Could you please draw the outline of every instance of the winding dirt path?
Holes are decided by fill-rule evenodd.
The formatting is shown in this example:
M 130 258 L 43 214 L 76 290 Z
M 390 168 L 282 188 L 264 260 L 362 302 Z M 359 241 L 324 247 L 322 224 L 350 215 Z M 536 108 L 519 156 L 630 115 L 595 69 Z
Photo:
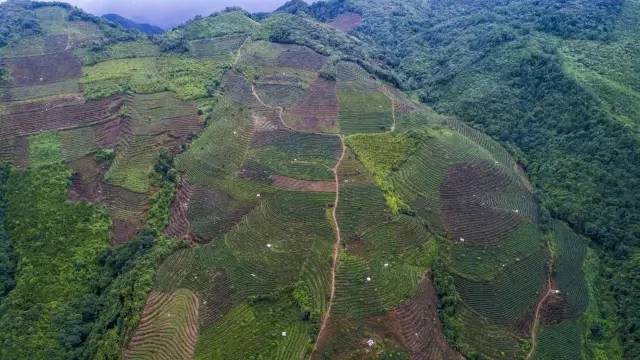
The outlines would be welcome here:
M 556 294 L 557 290 L 554 286 L 549 275 L 547 282 L 547 287 L 548 289 L 545 295 L 541 298 L 536 307 L 535 315 L 534 320 L 531 331 L 531 348 L 525 359 L 530 360 L 534 353 L 536 348 L 537 340 L 537 334 L 540 322 L 542 307 L 548 298 L 552 295 Z
M 339 223 L 337 217 L 337 208 L 339 204 L 340 194 L 339 188 L 340 188 L 339 168 L 346 154 L 346 146 L 344 138 L 342 135 L 336 135 L 340 138 L 341 144 L 341 155 L 338 161 L 332 170 L 334 172 L 335 182 L 335 188 L 336 194 L 332 214 L 336 236 L 336 240 L 334 244 L 332 256 L 331 279 L 331 287 L 329 300 L 327 308 L 321 322 L 319 330 L 313 350 L 309 357 L 312 358 L 318 347 L 319 342 L 324 336 L 332 308 L 336 287 L 336 272 L 338 263 L 341 244 L 341 233 Z
M 312 358 L 316 351 L 320 340 L 324 337 L 335 296 L 336 286 L 336 272 L 339 259 L 340 248 L 342 244 L 340 227 L 337 217 L 337 209 L 340 199 L 340 185 L 339 168 L 343 161 L 346 154 L 346 145 L 344 136 L 340 134 L 317 133 L 313 132 L 315 134 L 336 137 L 340 138 L 341 148 L 341 153 L 339 158 L 335 165 L 331 170 L 334 174 L 335 190 L 335 198 L 332 210 L 332 216 L 334 224 L 335 236 L 335 241 L 332 253 L 331 280 L 331 289 L 327 308 L 322 318 L 319 330 L 310 358 Z M 264 103 L 264 102 L 257 93 L 253 83 L 251 87 L 253 95 L 261 106 L 269 108 L 277 108 L 279 111 L 279 118 L 282 126 L 291 131 L 298 132 L 286 124 L 283 117 L 284 109 L 280 106 L 270 106 Z M 395 116 L 394 118 L 394 128 L 395 126 Z

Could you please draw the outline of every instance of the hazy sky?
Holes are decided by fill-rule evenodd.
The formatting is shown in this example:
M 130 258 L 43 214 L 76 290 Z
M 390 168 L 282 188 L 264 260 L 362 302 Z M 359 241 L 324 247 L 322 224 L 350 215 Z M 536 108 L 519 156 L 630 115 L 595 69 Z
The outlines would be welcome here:
M 146 22 L 163 27 L 171 27 L 179 24 L 199 14 L 206 15 L 229 6 L 239 6 L 251 12 L 273 11 L 288 0 L 60 0 L 76 5 L 89 12 L 98 15 L 109 13 L 115 13 L 142 22 Z

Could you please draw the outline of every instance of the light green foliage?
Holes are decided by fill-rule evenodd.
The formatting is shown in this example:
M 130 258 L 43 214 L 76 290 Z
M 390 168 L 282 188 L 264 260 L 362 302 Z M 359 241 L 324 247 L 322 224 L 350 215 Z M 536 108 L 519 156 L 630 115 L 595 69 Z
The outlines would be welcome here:
M 371 173 L 376 183 L 385 193 L 385 198 L 389 207 L 394 215 L 407 206 L 394 191 L 392 183 L 389 182 L 389 173 L 392 171 L 397 171 L 402 164 L 417 148 L 419 139 L 415 134 L 411 137 L 406 134 L 390 133 L 382 134 L 358 134 L 347 137 L 347 144 L 353 151 L 361 162 Z
M 241 33 L 249 33 L 257 28 L 259 24 L 248 17 L 247 14 L 241 11 L 223 11 L 204 18 L 199 16 L 183 25 L 168 32 L 164 35 L 161 41 L 161 49 L 164 51 L 171 51 L 181 53 L 189 51 L 190 47 L 189 40 L 205 39 Z
M 180 99 L 189 100 L 208 97 L 210 87 L 214 86 L 222 71 L 219 63 L 211 60 L 199 60 L 177 57 L 161 57 L 157 58 L 139 58 L 112 60 L 106 61 L 93 66 L 84 67 L 83 71 L 86 76 L 81 80 L 85 87 L 85 93 L 89 98 L 96 99 L 130 90 L 137 93 L 153 93 L 167 91 L 173 91 Z
M 40 25 L 45 32 L 54 34 L 59 33 L 63 33 L 66 29 L 67 25 L 67 21 L 68 11 L 60 7 L 54 6 L 48 6 L 35 9 L 35 14 L 38 19 Z
M 147 57 L 151 57 L 158 56 L 160 53 L 159 47 L 148 40 L 136 40 L 138 41 L 119 42 L 110 44 L 104 48 L 97 49 L 85 48 L 76 49 L 76 54 L 82 61 L 86 65 L 92 65 L 102 61 L 117 59 Z
M 179 34 L 190 40 L 216 37 L 230 34 L 251 32 L 257 28 L 259 24 L 250 18 L 243 11 L 232 11 L 228 12 L 222 12 L 203 18 L 197 18 L 189 22 L 183 26 L 169 32 L 166 36 L 170 38 Z
M 29 140 L 29 150 L 30 162 L 32 166 L 40 166 L 48 164 L 52 164 L 63 160 L 60 145 L 60 139 L 58 134 L 54 132 L 50 132 L 31 136 Z
M 385 133 L 383 134 L 358 134 L 347 137 L 347 145 L 352 149 L 359 159 L 372 173 L 376 179 L 383 179 L 388 175 L 390 171 L 397 171 L 406 158 L 416 150 L 417 142 L 415 137 L 411 137 L 406 134 L 392 133 Z
M 0 54 L 4 57 L 12 57 L 27 56 L 40 55 L 44 53 L 44 38 L 41 36 L 30 36 L 26 37 L 23 37 L 10 43 L 10 44 L 4 47 L 0 47 Z

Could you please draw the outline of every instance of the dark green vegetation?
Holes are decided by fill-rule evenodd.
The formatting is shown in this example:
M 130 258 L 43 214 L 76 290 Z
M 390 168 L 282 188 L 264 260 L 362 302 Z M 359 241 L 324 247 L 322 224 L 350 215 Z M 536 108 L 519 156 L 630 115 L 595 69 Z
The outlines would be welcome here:
M 0 160 L 10 163 L 0 168 L 0 358 L 157 359 L 406 359 L 518 359 L 614 359 L 636 355 L 638 288 L 637 214 L 638 143 L 637 2 L 563 1 L 368 1 L 290 2 L 273 14 L 251 15 L 237 8 L 198 18 L 153 39 L 63 4 L 15 1 L 0 4 Z M 459 121 L 484 130 L 491 138 Z

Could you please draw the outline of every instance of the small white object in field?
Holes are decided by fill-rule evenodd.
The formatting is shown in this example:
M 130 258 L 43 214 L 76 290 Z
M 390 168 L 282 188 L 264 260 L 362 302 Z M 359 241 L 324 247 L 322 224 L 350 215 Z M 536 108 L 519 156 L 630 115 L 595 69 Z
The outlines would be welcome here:
M 237 131 L 233 131 L 233 134 L 236 135 L 237 135 Z
M 284 331 L 281 333 L 283 337 L 286 337 L 287 336 L 287 332 L 285 331 Z
M 367 344 L 369 347 L 373 347 L 375 345 L 375 341 L 373 339 L 369 339 L 367 342 Z
M 207 303 L 207 301 L 205 300 L 203 300 L 203 305 L 206 305 Z
M 250 275 L 255 278 L 257 276 L 253 273 Z
M 267 247 L 270 248 L 272 247 L 272 244 L 267 244 Z
M 465 239 L 462 237 L 460 237 L 460 242 L 465 242 Z
M 255 197 L 261 197 L 261 194 L 259 193 L 255 195 L 257 196 Z
M 385 263 L 384 266 L 384 267 L 388 267 L 389 265 L 389 263 Z
M 368 282 L 372 281 L 371 280 L 371 277 L 367 277 L 366 280 Z

